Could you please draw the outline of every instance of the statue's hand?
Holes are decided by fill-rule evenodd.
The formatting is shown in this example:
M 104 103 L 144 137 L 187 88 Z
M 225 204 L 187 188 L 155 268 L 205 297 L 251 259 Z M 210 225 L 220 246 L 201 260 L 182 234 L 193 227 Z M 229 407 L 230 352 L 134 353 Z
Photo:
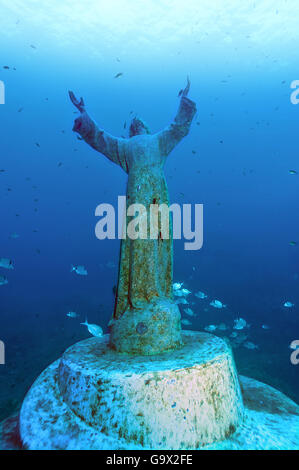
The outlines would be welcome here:
M 187 96 L 189 92 L 190 86 L 190 81 L 188 75 L 187 77 L 187 84 L 185 88 L 182 93 L 182 96 Z
M 81 114 L 81 116 L 76 119 L 75 118 L 73 129 L 74 132 L 79 132 L 83 124 L 83 117 Z
M 72 91 L 69 91 L 69 96 L 71 100 L 74 105 L 80 112 L 81 113 L 85 112 L 85 106 L 84 101 L 82 97 L 81 96 L 80 101 L 77 99 Z

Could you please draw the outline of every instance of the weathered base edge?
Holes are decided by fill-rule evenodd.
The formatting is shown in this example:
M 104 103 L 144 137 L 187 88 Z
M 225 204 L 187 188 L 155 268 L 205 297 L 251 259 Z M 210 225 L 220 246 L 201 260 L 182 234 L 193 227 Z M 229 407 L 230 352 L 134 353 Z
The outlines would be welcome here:
M 283 394 L 269 386 L 250 378 L 240 376 L 245 408 L 245 421 L 229 439 L 205 447 L 204 450 L 299 450 L 299 406 Z M 87 440 L 87 435 L 93 431 L 86 426 L 82 431 L 82 439 L 73 440 L 72 436 L 75 430 L 80 426 L 79 419 L 62 405 L 61 414 L 57 419 L 61 419 L 67 410 L 65 436 L 65 446 L 62 439 L 57 449 L 79 449 L 83 450 L 92 449 L 114 450 L 123 449 L 129 450 L 142 449 L 119 440 L 117 441 L 100 434 L 94 436 L 93 446 Z M 0 450 L 22 450 L 18 427 L 18 413 L 0 423 Z M 57 410 L 57 402 L 52 393 L 47 399 L 50 403 L 53 399 Z M 49 426 L 56 426 L 49 423 Z

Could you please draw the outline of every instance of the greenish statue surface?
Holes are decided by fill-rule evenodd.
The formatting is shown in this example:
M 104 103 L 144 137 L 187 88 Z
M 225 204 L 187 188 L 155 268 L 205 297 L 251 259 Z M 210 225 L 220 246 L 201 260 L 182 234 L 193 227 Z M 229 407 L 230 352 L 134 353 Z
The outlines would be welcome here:
M 164 239 L 161 227 L 161 217 L 158 218 L 157 238 L 150 238 L 150 220 L 147 221 L 147 237 L 143 239 L 126 237 L 121 242 L 118 283 L 113 317 L 110 323 L 111 331 L 111 346 L 119 351 L 134 354 L 152 354 L 179 347 L 181 343 L 180 311 L 173 301 L 172 288 L 173 266 L 173 245 L 170 218 L 169 225 L 169 237 Z M 167 157 L 173 149 L 189 131 L 191 123 L 196 111 L 196 104 L 187 97 L 190 85 L 189 79 L 186 88 L 182 91 L 179 108 L 173 122 L 162 131 L 152 134 L 141 119 L 133 118 L 130 127 L 130 135 L 128 139 L 115 137 L 100 128 L 86 111 L 83 99 L 78 101 L 70 91 L 71 100 L 81 113 L 75 121 L 73 130 L 78 133 L 93 148 L 121 167 L 128 175 L 126 202 L 127 207 L 133 204 L 142 204 L 149 215 L 151 205 L 169 204 L 168 190 L 164 174 L 164 165 Z M 126 216 L 126 226 L 133 217 Z

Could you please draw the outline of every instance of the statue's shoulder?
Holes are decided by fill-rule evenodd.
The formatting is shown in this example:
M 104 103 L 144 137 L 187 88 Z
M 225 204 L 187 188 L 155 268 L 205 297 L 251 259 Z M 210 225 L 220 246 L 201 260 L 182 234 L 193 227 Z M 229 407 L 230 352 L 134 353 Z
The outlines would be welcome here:
M 153 139 L 154 137 L 154 135 L 152 134 L 142 134 L 134 136 L 133 136 L 126 140 L 128 141 L 126 142 L 140 144 L 144 143 L 148 143 L 148 141 Z

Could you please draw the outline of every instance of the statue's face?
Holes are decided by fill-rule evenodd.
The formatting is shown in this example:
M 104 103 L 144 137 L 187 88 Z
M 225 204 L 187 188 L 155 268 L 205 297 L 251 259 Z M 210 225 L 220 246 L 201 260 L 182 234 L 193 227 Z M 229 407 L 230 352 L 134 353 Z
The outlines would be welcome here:
M 146 134 L 150 134 L 150 130 L 142 120 L 137 118 L 135 118 L 131 121 L 130 128 L 130 133 L 129 131 L 130 137 L 132 137 L 138 135 Z

